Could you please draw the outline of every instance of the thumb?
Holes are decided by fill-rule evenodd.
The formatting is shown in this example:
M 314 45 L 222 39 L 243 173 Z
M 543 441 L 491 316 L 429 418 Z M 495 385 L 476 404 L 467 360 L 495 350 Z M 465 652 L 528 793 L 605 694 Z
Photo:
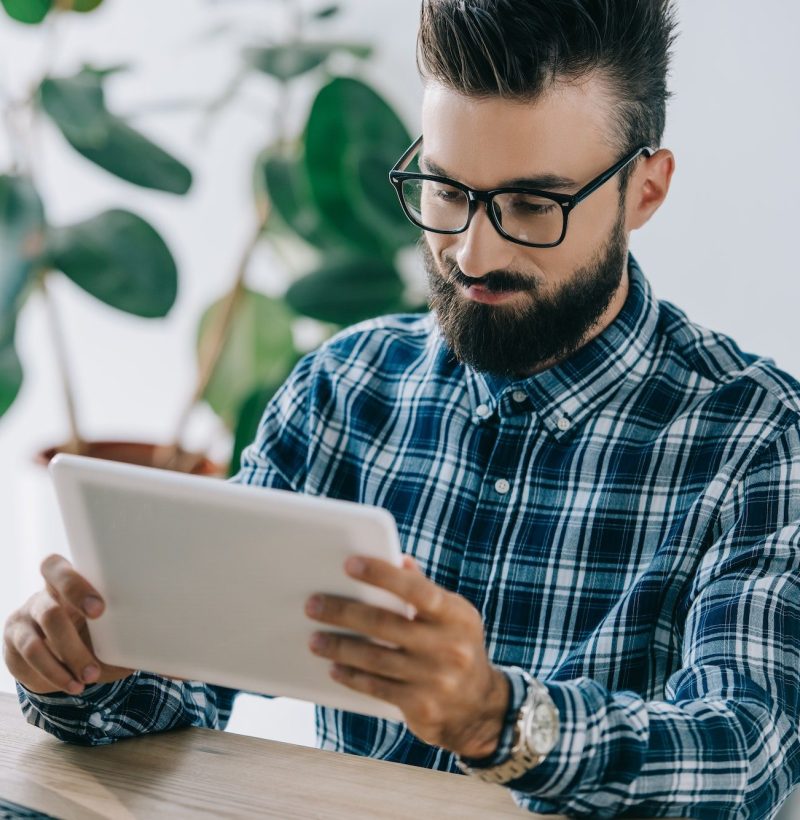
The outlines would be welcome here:
M 413 570 L 422 575 L 422 571 L 419 566 L 416 560 L 412 557 L 405 554 L 402 558 L 402 567 L 405 569 Z

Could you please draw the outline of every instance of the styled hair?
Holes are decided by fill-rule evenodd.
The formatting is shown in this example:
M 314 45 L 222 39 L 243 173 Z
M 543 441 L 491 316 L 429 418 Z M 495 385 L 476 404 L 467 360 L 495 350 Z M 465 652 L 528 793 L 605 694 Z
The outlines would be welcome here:
M 672 0 L 423 0 L 417 47 L 417 65 L 424 81 L 434 81 L 465 95 L 487 98 L 497 96 L 518 102 L 533 102 L 557 83 L 579 81 L 597 73 L 606 81 L 614 133 L 608 137 L 621 154 L 642 145 L 660 148 L 666 122 L 667 80 L 671 51 L 676 34 L 676 16 Z

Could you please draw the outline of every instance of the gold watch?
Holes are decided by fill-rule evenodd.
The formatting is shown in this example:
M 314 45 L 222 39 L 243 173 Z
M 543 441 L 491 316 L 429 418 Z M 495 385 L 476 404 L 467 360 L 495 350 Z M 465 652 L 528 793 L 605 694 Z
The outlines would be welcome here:
M 519 710 L 515 726 L 513 746 L 509 758 L 498 765 L 487 768 L 471 768 L 456 755 L 456 762 L 461 771 L 484 781 L 496 784 L 504 784 L 519 777 L 539 764 L 558 743 L 560 718 L 558 710 L 552 700 L 546 687 L 536 679 L 525 673 L 525 677 L 528 688 L 526 699 Z

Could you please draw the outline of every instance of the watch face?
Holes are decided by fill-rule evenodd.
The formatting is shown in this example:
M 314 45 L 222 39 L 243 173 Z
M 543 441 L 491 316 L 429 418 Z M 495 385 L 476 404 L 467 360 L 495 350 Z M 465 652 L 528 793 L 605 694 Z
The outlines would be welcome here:
M 538 704 L 535 710 L 530 710 L 527 714 L 523 725 L 525 739 L 529 748 L 537 754 L 547 754 L 552 748 L 554 744 L 554 732 L 555 728 L 551 711 L 545 704 Z

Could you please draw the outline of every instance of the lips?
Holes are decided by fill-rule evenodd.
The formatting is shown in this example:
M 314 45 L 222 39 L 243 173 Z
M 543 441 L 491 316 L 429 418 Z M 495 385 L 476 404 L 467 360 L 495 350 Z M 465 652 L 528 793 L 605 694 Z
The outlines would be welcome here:
M 513 299 L 520 291 L 516 290 L 492 291 L 480 285 L 472 285 L 467 287 L 462 288 L 466 296 L 473 301 L 489 304 L 498 304 Z

